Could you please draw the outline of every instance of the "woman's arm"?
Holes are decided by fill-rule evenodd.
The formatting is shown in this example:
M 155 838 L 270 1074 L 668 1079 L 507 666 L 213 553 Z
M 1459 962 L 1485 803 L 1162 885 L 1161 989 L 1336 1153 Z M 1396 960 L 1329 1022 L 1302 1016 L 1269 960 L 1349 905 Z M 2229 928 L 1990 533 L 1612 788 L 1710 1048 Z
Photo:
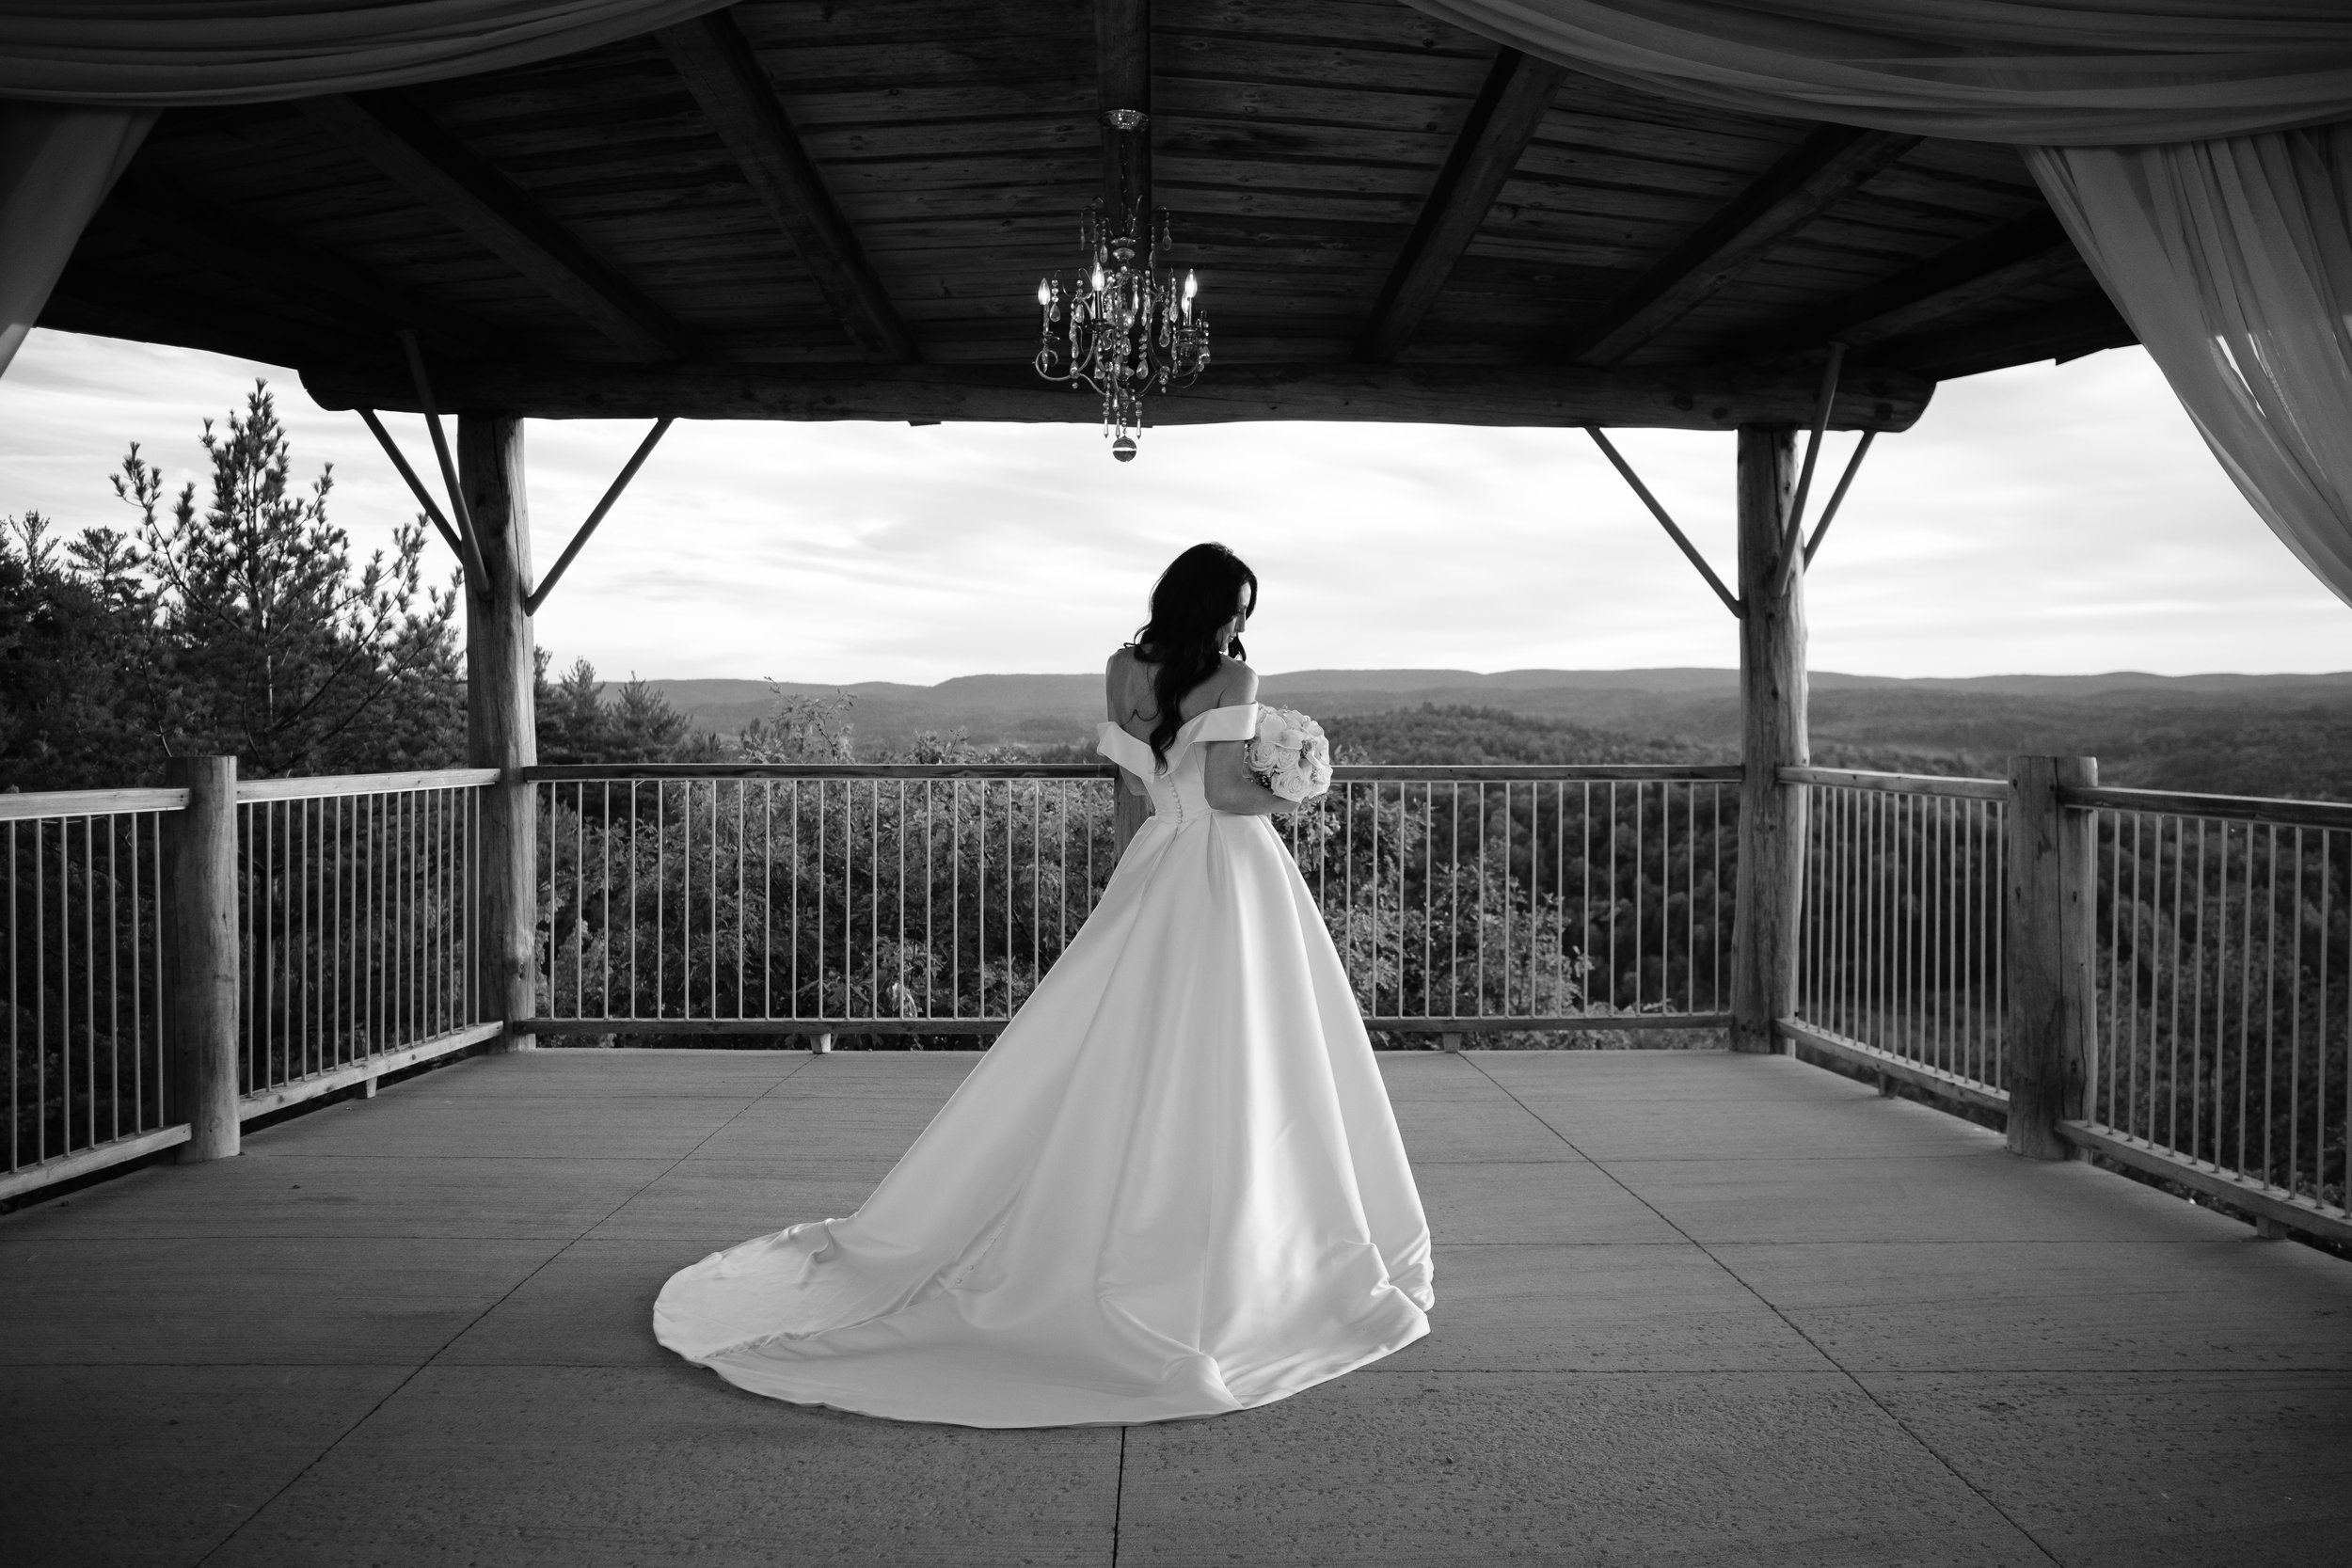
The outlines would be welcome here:
M 1126 649 L 1113 652 L 1106 662 L 1104 673 L 1106 720 L 1122 726 L 1127 709 L 1124 698 L 1127 658 Z M 1147 793 L 1145 783 L 1122 768 L 1120 771 L 1120 779 L 1128 795 L 1141 797 Z
M 1214 810 L 1230 814 L 1264 816 L 1295 808 L 1298 804 L 1273 792 L 1250 774 L 1246 755 L 1248 741 L 1215 741 L 1206 743 L 1203 778 L 1205 797 Z
M 1298 804 L 1279 795 L 1258 781 L 1250 771 L 1247 760 L 1247 741 L 1207 741 L 1203 773 L 1204 794 L 1213 809 L 1230 814 L 1264 816 L 1295 808 Z M 1248 665 L 1232 659 L 1221 673 L 1216 706 L 1240 705 L 1257 701 L 1258 677 Z

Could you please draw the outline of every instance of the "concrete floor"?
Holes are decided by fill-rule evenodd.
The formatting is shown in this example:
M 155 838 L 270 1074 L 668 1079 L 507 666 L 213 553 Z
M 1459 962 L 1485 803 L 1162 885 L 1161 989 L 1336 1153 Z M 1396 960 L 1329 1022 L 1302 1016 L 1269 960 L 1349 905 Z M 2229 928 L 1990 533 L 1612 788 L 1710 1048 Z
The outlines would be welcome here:
M 1399 1054 L 1382 1058 L 1438 1238 L 1435 1333 L 1391 1360 L 1264 1410 L 1171 1426 L 1005 1433 L 896 1424 L 758 1401 L 661 1354 L 646 1327 L 652 1294 L 671 1269 L 750 1234 L 852 1209 L 972 1064 L 971 1055 L 551 1052 L 468 1062 L 255 1135 L 239 1161 L 145 1171 L 0 1221 L 0 1563 L 513 1565 L 762 1564 L 1791 1564 L 2313 1565 L 2352 1560 L 2352 1266 L 2087 1167 L 2018 1162 L 1985 1132 L 1789 1060 L 1693 1053 Z

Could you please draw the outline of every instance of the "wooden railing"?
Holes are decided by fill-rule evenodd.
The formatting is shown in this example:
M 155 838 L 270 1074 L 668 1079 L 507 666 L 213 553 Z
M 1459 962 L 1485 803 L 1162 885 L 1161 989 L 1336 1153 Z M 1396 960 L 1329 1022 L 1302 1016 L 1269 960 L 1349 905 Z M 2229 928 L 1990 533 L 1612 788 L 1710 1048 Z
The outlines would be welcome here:
M 2238 1207 L 2261 1223 L 2352 1242 L 2345 1150 L 2352 1130 L 2352 806 L 2099 787 L 2091 759 L 2019 757 L 2009 780 L 1963 780 L 1784 768 L 1781 782 L 1808 789 L 1810 839 L 1794 1013 L 1780 1029 L 1798 1047 L 2004 1117 L 2011 1148 L 2035 1155 L 2093 1154 Z
M 6 868 L 8 1140 L 0 1199 L 186 1143 L 199 1157 L 234 1151 L 244 1120 L 511 1033 L 986 1036 L 1001 1029 L 1089 913 L 1117 858 L 1110 768 L 1092 766 L 532 768 L 539 950 L 524 958 L 537 1016 L 500 1020 L 489 995 L 483 801 L 493 769 L 238 784 L 230 759 L 184 759 L 167 789 L 0 796 L 0 850 Z M 2231 1202 L 2265 1224 L 2352 1241 L 2345 1183 L 2352 1130 L 2352 806 L 2100 788 L 2090 759 L 2018 757 L 2007 781 L 1779 768 L 1779 786 L 1805 792 L 1806 838 L 1790 1010 L 1776 1028 L 1796 1048 L 2003 1118 L 2011 1148 L 2029 1155 L 2092 1154 Z M 1737 768 L 1343 768 L 1321 803 L 1276 820 L 1343 954 L 1369 1024 L 1387 1040 L 1725 1026 L 1731 984 Z
M 183 788 L 0 795 L 0 841 L 4 839 L 7 1033 L 8 1062 L 7 1161 L 0 1167 L 0 1197 L 186 1142 L 189 1130 L 168 1108 L 164 967 L 166 823 L 185 811 L 190 793 Z
M 532 1032 L 970 1035 L 999 1031 L 1084 921 L 1116 862 L 1111 768 L 1102 766 L 836 766 L 543 767 L 525 770 L 538 791 L 541 1010 Z M 1330 793 L 1312 808 L 1276 818 L 1342 952 L 1370 1027 L 1382 1034 L 1444 1037 L 1506 1032 L 1720 1027 L 1726 1020 L 1738 768 L 1617 767 L 1341 768 Z
M 5 866 L 8 1140 L 0 1199 L 184 1145 L 202 1158 L 235 1152 L 243 1122 L 495 1037 L 476 1005 L 475 798 L 497 775 L 479 770 L 239 783 L 232 758 L 191 758 L 175 763 L 174 788 L 0 795 L 0 866 Z

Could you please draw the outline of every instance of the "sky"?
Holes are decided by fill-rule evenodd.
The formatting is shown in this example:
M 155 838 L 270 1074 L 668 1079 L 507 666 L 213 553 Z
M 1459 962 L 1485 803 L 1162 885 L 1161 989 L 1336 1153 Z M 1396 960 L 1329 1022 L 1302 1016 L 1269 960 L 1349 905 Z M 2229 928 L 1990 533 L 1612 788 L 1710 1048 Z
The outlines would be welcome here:
M 1205 537 L 1224 541 L 1254 566 L 1263 589 L 1248 644 L 1256 668 L 1604 669 L 1737 664 L 1733 620 L 1581 431 L 1259 422 L 1151 430 L 1135 463 L 1117 465 L 1091 425 L 679 422 L 536 616 L 537 640 L 563 665 L 584 656 L 605 675 L 930 683 L 964 673 L 1090 671 L 1140 623 L 1152 579 L 1176 551 Z M 1813 668 L 1887 676 L 2352 670 L 2352 615 L 2272 536 L 2220 470 L 2139 349 L 1947 383 L 1913 431 L 1876 442 L 1807 583 Z M 0 515 L 38 509 L 67 530 L 135 520 L 106 483 L 133 440 L 178 483 L 203 475 L 199 432 L 264 378 L 278 397 L 302 482 L 332 463 L 331 515 L 364 554 L 415 512 L 405 489 L 355 415 L 318 409 L 291 370 L 193 351 L 35 330 L 0 383 Z M 526 436 L 534 562 L 549 565 L 646 429 L 644 422 L 531 421 Z M 1732 577 L 1733 436 L 1628 430 L 1617 444 L 1727 580 Z M 386 416 L 421 472 L 433 467 L 421 418 Z M 1856 437 L 1832 436 L 1822 463 L 1841 465 Z

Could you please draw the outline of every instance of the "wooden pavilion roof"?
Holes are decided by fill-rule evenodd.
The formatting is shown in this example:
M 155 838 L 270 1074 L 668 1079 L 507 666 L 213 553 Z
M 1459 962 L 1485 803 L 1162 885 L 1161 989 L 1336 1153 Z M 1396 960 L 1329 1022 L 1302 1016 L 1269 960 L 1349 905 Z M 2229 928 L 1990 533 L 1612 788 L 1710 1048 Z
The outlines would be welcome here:
M 222 351 L 295 367 L 327 406 L 417 407 L 394 334 L 417 329 L 443 406 L 535 416 L 1095 420 L 1100 404 L 1035 376 L 1037 277 L 1078 264 L 1077 214 L 1103 185 L 1102 108 L 1148 110 L 1150 178 L 1215 325 L 1214 363 L 1192 391 L 1149 400 L 1154 423 L 1269 418 L 1694 426 L 1810 420 L 1825 344 L 1850 344 L 1836 425 L 1904 428 L 1940 379 L 2131 341 L 2011 149 L 1722 113 L 1644 95 L 1522 56 L 1391 0 L 752 0 L 701 22 L 547 63 L 384 94 L 167 113 L 77 249 L 41 325 Z

